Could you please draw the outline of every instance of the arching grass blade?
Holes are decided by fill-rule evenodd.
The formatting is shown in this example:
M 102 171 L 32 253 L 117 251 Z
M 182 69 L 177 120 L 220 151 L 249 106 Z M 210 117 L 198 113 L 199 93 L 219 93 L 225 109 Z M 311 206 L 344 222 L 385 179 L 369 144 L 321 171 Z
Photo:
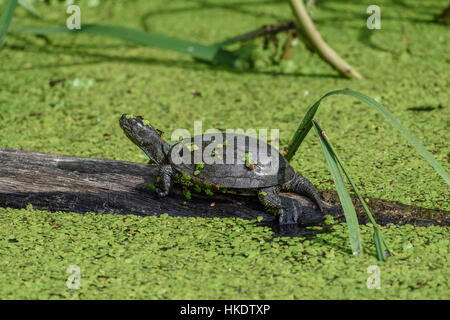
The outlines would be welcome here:
M 359 225 L 357 218 L 356 212 L 342 176 L 338 166 L 338 164 L 333 152 L 322 135 L 322 130 L 314 120 L 313 123 L 320 139 L 320 143 L 328 165 L 330 169 L 343 210 L 348 228 L 350 241 L 353 255 L 357 256 L 362 255 L 362 245 L 360 236 Z
M 18 1 L 16 0 L 7 0 L 3 8 L 2 12 L 0 16 L 0 49 L 2 46 L 5 38 L 13 16 L 14 14 L 15 9 L 17 6 Z
M 309 109 L 293 137 L 287 151 L 286 160 L 290 161 L 296 152 L 311 128 L 312 126 L 312 121 L 322 100 L 327 97 L 332 95 L 341 94 L 352 96 L 358 99 L 379 112 L 403 135 L 430 164 L 445 181 L 446 183 L 450 185 L 450 178 L 442 167 L 434 158 L 423 146 L 394 116 L 384 107 L 373 99 L 361 93 L 351 90 L 338 90 L 329 92 L 322 97 Z
M 21 6 L 31 14 L 37 17 L 40 17 L 40 15 L 38 11 L 36 10 L 31 2 L 32 1 L 26 0 L 19 0 L 19 5 Z
M 373 216 L 370 210 L 355 184 L 351 178 L 344 164 L 328 139 L 324 131 L 320 125 L 317 121 L 313 119 L 313 124 L 315 127 L 317 132 L 320 133 L 321 139 L 337 162 L 337 163 L 351 185 L 354 191 L 358 197 L 374 229 L 374 233 L 373 236 L 376 249 L 377 257 L 380 260 L 385 260 L 387 255 L 393 255 L 393 252 L 389 250 L 389 249 Z
M 89 34 L 99 36 L 115 38 L 161 49 L 169 50 L 188 55 L 201 60 L 218 63 L 231 66 L 239 67 L 242 62 L 237 55 L 229 51 L 213 46 L 204 45 L 190 41 L 175 38 L 151 32 L 146 32 L 118 26 L 114 26 L 90 24 L 81 25 L 81 30 L 70 30 L 65 27 L 43 28 L 34 29 L 14 27 L 14 30 L 31 34 L 41 35 L 60 34 Z

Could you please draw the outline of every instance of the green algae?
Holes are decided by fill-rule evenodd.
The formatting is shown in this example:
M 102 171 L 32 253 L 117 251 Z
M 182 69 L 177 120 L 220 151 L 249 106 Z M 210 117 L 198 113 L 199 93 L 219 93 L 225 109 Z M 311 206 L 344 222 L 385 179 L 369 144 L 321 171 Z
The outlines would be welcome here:
M 450 38 L 445 26 L 428 22 L 440 11 L 441 1 L 433 0 L 426 3 L 379 1 L 382 12 L 382 29 L 373 31 L 365 27 L 365 10 L 372 2 L 366 1 L 344 3 L 330 0 L 316 7 L 313 18 L 326 41 L 368 79 L 364 81 L 350 81 L 340 77 L 317 56 L 298 45 L 289 68 L 271 63 L 258 51 L 254 70 L 242 71 L 203 64 L 181 55 L 109 39 L 90 36 L 53 36 L 47 40 L 10 31 L 0 54 L 0 147 L 131 161 L 146 162 L 145 156 L 126 138 L 117 122 L 123 113 L 150 115 L 152 125 L 167 132 L 180 128 L 192 129 L 194 120 L 203 120 L 203 128 L 280 128 L 280 148 L 286 147 L 307 109 L 326 92 L 347 87 L 371 96 L 389 109 L 424 145 L 445 169 L 449 171 L 448 130 L 448 45 Z M 44 298 L 257 299 L 449 299 L 448 229 L 440 227 L 391 226 L 382 233 L 396 255 L 383 263 L 376 261 L 370 226 L 360 227 L 366 254 L 359 258 L 351 258 L 345 224 L 333 225 L 333 232 L 320 234 L 311 239 L 291 238 L 272 238 L 272 230 L 238 219 L 167 218 L 57 213 L 23 210 L 0 209 L 0 298 Z M 350 98 L 339 96 L 326 101 L 317 115 L 357 184 L 365 196 L 449 211 L 448 187 L 380 115 Z M 269 23 L 290 18 L 290 7 L 284 2 L 251 1 L 244 3 L 209 1 L 203 6 L 183 1 L 140 1 L 128 5 L 124 2 L 102 2 L 98 8 L 89 8 L 82 2 L 83 21 L 146 29 L 184 39 L 212 43 Z M 321 190 L 334 188 L 316 136 L 308 135 L 291 164 Z M 78 265 L 82 273 L 81 290 L 67 290 L 68 265 Z M 381 270 L 381 289 L 369 290 L 366 285 L 369 265 L 378 265 Z M 66 21 L 65 5 L 53 1 L 46 11 L 48 21 Z M 44 24 L 18 9 L 14 23 L 35 28 Z M 202 96 L 192 96 L 193 89 Z
M 442 25 L 416 22 L 433 17 L 430 10 L 420 5 L 411 10 L 384 0 L 378 5 L 388 7 L 393 16 L 401 13 L 406 19 L 384 19 L 382 30 L 364 31 L 366 2 L 342 4 L 331 1 L 315 10 L 317 25 L 332 47 L 346 54 L 345 58 L 369 79 L 362 81 L 350 81 L 339 77 L 315 55 L 310 54 L 300 46 L 292 59 L 300 68 L 293 74 L 279 70 L 239 72 L 198 63 L 180 55 L 102 38 L 87 36 L 54 36 L 50 45 L 40 38 L 10 32 L 0 55 L 0 144 L 4 147 L 142 162 L 143 158 L 127 140 L 116 123 L 123 113 L 152 114 L 152 124 L 168 133 L 179 127 L 191 129 L 194 120 L 202 119 L 203 127 L 240 128 L 280 128 L 280 147 L 286 147 L 308 107 L 324 93 L 339 88 L 350 87 L 377 99 L 385 106 L 421 141 L 445 169 L 449 170 L 446 126 L 449 100 L 446 90 L 449 79 L 445 54 L 449 37 Z M 430 208 L 450 209 L 447 199 L 448 189 L 426 163 L 374 112 L 347 97 L 330 97 L 317 115 L 323 123 L 355 180 L 365 185 L 363 191 L 367 197 L 394 200 Z M 86 8 L 83 16 L 86 22 L 99 22 L 141 28 L 134 16 L 144 9 L 152 14 L 152 30 L 192 40 L 199 36 L 211 43 L 273 21 L 289 17 L 289 8 L 283 3 L 265 3 L 246 7 L 257 16 L 250 21 L 234 9 L 206 8 L 193 14 L 177 10 L 172 14 L 157 15 L 163 2 L 137 2 L 132 6 L 105 3 L 97 8 Z M 309 135 L 291 164 L 321 189 L 333 188 L 317 139 Z M 57 79 L 94 79 L 93 86 L 78 89 L 64 84 L 48 85 Z M 62 6 L 52 3 L 47 18 L 62 19 L 65 13 Z M 17 10 L 22 25 L 36 25 L 40 23 Z M 185 2 L 175 1 L 166 9 L 190 7 Z M 345 32 L 338 31 L 332 22 L 333 18 L 339 20 Z M 191 96 L 192 89 L 202 92 L 201 98 Z M 215 28 L 205 25 L 203 21 L 214 21 Z M 184 22 L 193 28 L 179 28 Z M 416 111 L 427 106 L 429 111 Z
M 188 190 L 187 189 L 184 193 L 186 199 L 189 200 L 191 199 L 191 192 Z
M 374 256 L 375 249 L 371 242 L 372 231 L 370 226 L 362 226 L 361 233 L 368 254 L 360 258 L 350 257 L 345 224 L 334 225 L 331 232 L 317 234 L 313 237 L 274 237 L 271 228 L 254 225 L 257 221 L 248 221 L 235 218 L 220 219 L 148 217 L 81 214 L 24 210 L 0 209 L 0 272 L 0 297 L 12 299 L 271 299 L 449 299 L 449 234 L 447 228 L 437 227 L 390 226 L 382 231 L 396 254 L 381 264 Z M 66 270 L 71 265 L 79 266 L 81 273 L 81 289 L 68 291 L 66 284 L 68 277 Z M 378 266 L 380 270 L 380 289 L 368 289 L 367 284 L 370 275 L 367 270 L 371 266 Z
M 199 175 L 200 173 L 200 169 L 203 169 L 204 167 L 204 162 L 202 162 L 195 164 L 194 176 L 195 175 Z
M 258 163 L 252 160 L 252 154 L 251 152 L 247 152 L 242 159 L 244 161 L 247 168 L 253 169 L 253 166 Z

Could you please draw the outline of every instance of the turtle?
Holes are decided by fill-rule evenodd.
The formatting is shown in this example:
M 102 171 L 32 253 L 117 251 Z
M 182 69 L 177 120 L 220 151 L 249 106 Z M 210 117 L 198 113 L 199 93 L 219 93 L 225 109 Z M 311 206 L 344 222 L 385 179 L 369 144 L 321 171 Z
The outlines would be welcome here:
M 126 136 L 146 154 L 152 163 L 159 167 L 159 174 L 157 180 L 157 186 L 151 185 L 159 197 L 165 197 L 169 195 L 174 183 L 182 184 L 186 196 L 190 194 L 190 190 L 203 191 L 210 195 L 220 192 L 251 196 L 257 196 L 259 200 L 266 210 L 278 216 L 279 225 L 297 223 L 297 217 L 292 214 L 288 208 L 283 207 L 279 191 L 293 192 L 305 196 L 313 201 L 320 211 L 323 212 L 323 203 L 316 189 L 310 181 L 294 170 L 276 148 L 265 142 L 254 137 L 238 133 L 220 132 L 198 135 L 192 138 L 188 137 L 171 145 L 162 138 L 162 132 L 154 128 L 149 121 L 140 116 L 135 116 L 131 114 L 122 114 L 119 123 Z

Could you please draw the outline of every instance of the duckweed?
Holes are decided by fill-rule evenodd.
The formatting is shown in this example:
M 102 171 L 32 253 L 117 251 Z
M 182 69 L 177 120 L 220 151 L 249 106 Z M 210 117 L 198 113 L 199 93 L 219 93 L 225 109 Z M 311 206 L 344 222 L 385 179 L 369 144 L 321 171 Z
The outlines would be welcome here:
M 446 227 L 391 226 L 383 229 L 383 233 L 396 255 L 388 258 L 384 263 L 377 261 L 371 239 L 372 227 L 362 225 L 361 232 L 366 251 L 360 258 L 351 258 L 345 224 L 334 225 L 330 232 L 304 237 L 275 237 L 271 228 L 254 225 L 255 221 L 232 218 L 223 219 L 175 218 L 165 214 L 160 217 L 149 217 L 84 214 L 8 209 L 0 208 L 0 297 L 11 299 L 382 299 L 449 299 L 449 233 Z M 69 275 L 65 272 L 70 265 L 79 266 L 81 273 L 81 289 L 68 291 L 66 284 Z M 369 289 L 366 284 L 371 275 L 368 271 L 369 266 L 378 266 L 380 270 L 380 289 Z

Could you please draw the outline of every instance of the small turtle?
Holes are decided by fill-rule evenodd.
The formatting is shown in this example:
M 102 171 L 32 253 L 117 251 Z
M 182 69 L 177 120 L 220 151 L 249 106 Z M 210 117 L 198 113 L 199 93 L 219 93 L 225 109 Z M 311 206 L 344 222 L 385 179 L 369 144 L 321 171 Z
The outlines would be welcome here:
M 322 212 L 323 204 L 313 184 L 300 174 L 296 174 L 285 158 L 272 146 L 253 137 L 231 133 L 220 133 L 206 134 L 192 138 L 185 139 L 173 145 L 168 144 L 161 137 L 161 132 L 153 127 L 148 120 L 131 115 L 123 114 L 119 121 L 121 127 L 128 138 L 146 153 L 149 159 L 159 167 L 159 174 L 155 191 L 161 198 L 168 195 L 174 183 L 179 183 L 185 188 L 197 191 L 203 190 L 211 196 L 214 192 L 224 192 L 245 195 L 257 195 L 260 201 L 268 211 L 278 215 L 280 224 L 297 223 L 297 218 L 292 215 L 290 208 L 284 208 L 278 191 L 289 191 L 306 196 L 314 201 Z M 194 161 L 197 149 L 201 151 L 201 161 Z M 206 162 L 205 155 L 210 155 Z

